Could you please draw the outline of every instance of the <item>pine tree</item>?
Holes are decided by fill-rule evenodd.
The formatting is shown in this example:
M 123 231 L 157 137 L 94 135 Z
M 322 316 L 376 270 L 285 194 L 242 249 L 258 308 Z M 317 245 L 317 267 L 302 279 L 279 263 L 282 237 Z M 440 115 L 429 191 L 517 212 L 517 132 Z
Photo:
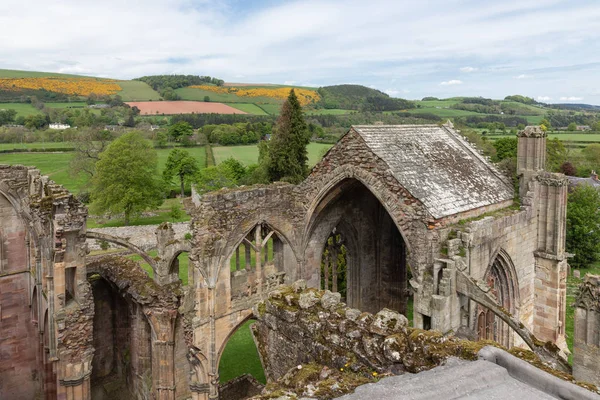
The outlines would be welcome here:
M 287 99 L 282 106 L 280 116 L 276 124 L 268 146 L 268 156 L 264 157 L 270 181 L 286 181 L 292 183 L 299 183 L 306 177 L 308 170 L 308 156 L 307 147 L 310 138 L 308 129 L 303 115 L 302 108 L 293 89 L 292 89 Z

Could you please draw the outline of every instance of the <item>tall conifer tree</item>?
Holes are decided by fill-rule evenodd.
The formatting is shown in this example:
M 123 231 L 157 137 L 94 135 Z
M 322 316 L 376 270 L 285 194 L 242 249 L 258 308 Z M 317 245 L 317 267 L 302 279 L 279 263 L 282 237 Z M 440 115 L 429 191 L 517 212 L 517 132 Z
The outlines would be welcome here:
M 293 89 L 292 89 L 287 99 L 282 106 L 280 116 L 277 122 L 272 136 L 268 146 L 268 157 L 266 157 L 267 169 L 270 181 L 286 181 L 292 183 L 299 183 L 306 177 L 308 170 L 308 156 L 307 147 L 310 138 L 308 129 L 304 117 L 301 106 Z

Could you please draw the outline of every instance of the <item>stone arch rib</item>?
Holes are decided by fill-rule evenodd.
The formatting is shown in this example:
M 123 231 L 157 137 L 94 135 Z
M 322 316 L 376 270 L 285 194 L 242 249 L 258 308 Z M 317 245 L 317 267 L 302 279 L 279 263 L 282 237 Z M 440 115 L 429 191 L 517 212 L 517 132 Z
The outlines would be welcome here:
M 157 264 L 155 260 L 142 250 L 138 247 L 127 241 L 118 237 L 106 234 L 95 232 L 89 231 L 85 233 L 87 238 L 102 240 L 119 245 L 128 249 L 136 253 L 142 257 L 151 267 L 154 273 L 156 274 L 157 268 Z

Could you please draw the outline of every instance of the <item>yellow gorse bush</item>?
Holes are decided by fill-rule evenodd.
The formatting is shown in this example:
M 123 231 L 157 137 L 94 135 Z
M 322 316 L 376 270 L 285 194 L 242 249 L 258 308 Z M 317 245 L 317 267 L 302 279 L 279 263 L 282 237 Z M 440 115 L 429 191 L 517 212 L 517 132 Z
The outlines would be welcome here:
M 280 100 L 285 100 L 288 96 L 292 87 L 268 88 L 229 87 L 205 85 L 195 85 L 189 87 L 223 94 L 234 94 L 241 97 L 263 97 L 274 98 Z M 293 88 L 298 98 L 301 105 L 303 106 L 320 101 L 320 95 L 314 90 L 299 88 Z
M 114 80 L 100 80 L 92 78 L 77 78 L 55 77 L 43 77 L 39 78 L 31 77 L 29 78 L 0 78 L 0 90 L 4 90 L 17 91 L 21 89 L 39 90 L 41 89 L 53 92 L 70 95 L 87 96 L 93 93 L 97 95 L 112 95 L 123 89 Z

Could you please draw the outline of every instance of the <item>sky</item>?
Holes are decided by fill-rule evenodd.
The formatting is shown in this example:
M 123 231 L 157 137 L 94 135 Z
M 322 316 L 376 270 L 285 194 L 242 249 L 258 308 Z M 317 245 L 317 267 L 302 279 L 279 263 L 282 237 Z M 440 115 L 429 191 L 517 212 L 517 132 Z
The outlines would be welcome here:
M 276 1 L 228 0 L 0 0 L 0 68 L 68 73 L 126 79 L 155 74 L 187 74 L 215 76 L 229 82 L 274 83 L 317 87 L 345 83 L 360 84 L 381 90 L 394 97 L 417 99 L 424 97 L 480 96 L 497 98 L 519 93 L 547 103 L 581 103 L 600 104 L 600 0 L 410 0 L 361 0 Z

